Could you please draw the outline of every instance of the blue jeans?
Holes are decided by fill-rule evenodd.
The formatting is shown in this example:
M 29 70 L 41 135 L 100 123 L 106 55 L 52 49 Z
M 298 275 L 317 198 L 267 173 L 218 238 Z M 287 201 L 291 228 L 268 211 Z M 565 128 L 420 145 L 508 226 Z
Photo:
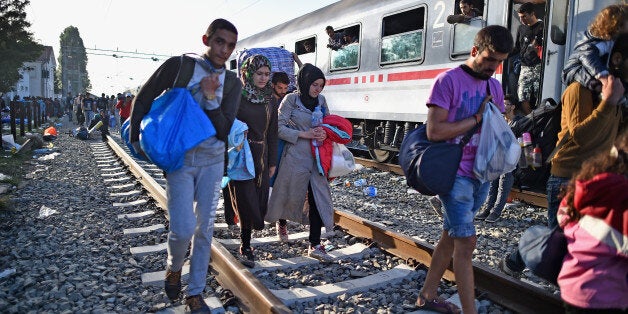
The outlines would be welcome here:
M 477 179 L 457 175 L 452 190 L 446 194 L 438 195 L 442 202 L 444 209 L 443 216 L 444 228 L 452 238 L 462 238 L 474 236 L 476 232 L 474 224 L 474 218 L 475 214 L 486 198 L 489 186 L 489 182 L 482 183 Z
M 168 254 L 167 265 L 173 271 L 181 270 L 190 241 L 192 241 L 190 256 L 190 269 L 187 294 L 190 296 L 202 293 L 206 285 L 206 279 L 210 257 L 210 251 L 214 225 L 216 208 L 219 201 L 221 181 L 224 169 L 224 162 L 215 162 L 211 164 L 202 163 L 198 165 L 191 165 L 186 162 L 182 168 L 167 174 L 167 188 L 169 223 L 169 229 L 167 250 Z
M 498 178 L 490 182 L 490 186 L 488 196 L 483 206 L 487 210 L 491 213 L 500 214 L 504 208 L 507 198 L 514 182 L 514 176 L 512 172 L 507 173 L 503 174 Z
M 557 211 L 561 201 L 560 195 L 561 189 L 567 185 L 570 179 L 565 177 L 558 177 L 551 175 L 547 182 L 546 188 L 548 207 L 548 227 L 553 228 L 558 225 L 557 218 Z

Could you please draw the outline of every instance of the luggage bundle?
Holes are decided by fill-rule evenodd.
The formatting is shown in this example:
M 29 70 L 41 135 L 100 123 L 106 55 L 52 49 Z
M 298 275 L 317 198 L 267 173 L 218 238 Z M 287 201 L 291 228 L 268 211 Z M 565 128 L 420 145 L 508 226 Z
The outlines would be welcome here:
M 238 76 L 240 76 L 240 69 L 245 60 L 251 56 L 259 54 L 265 56 L 270 60 L 272 69 L 271 72 L 283 72 L 287 73 L 289 78 L 290 78 L 289 91 L 296 90 L 295 64 L 291 52 L 283 48 L 277 47 L 267 47 L 265 48 L 256 48 L 244 49 L 237 52 L 237 60 Z

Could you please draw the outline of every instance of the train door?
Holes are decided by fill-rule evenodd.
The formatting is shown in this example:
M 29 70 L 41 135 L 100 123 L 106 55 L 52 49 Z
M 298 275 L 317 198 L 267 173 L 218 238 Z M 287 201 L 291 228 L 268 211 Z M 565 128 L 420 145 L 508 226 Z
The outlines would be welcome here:
M 541 99 L 552 98 L 556 100 L 560 99 L 563 88 L 561 80 L 561 74 L 565 60 L 564 56 L 568 55 L 565 47 L 567 35 L 567 26 L 568 6 L 569 0 L 552 0 L 546 7 L 549 11 L 547 15 L 545 38 L 543 58 L 544 68 L 542 79 L 542 94 Z
M 521 84 L 527 84 L 533 92 L 529 100 L 529 105 L 533 108 L 541 101 L 542 97 L 544 74 L 546 70 L 545 62 L 547 58 L 541 49 L 540 55 L 541 61 L 539 79 L 537 82 L 529 81 L 524 82 L 523 78 L 532 77 L 524 73 L 523 77 L 521 76 L 520 57 L 512 55 L 504 65 L 504 73 L 502 79 L 502 84 L 506 93 L 515 96 L 520 102 L 519 89 Z M 535 17 L 544 23 L 542 43 L 541 47 L 546 49 L 547 38 L 546 38 L 548 23 L 548 10 L 546 10 L 548 3 L 544 0 L 511 0 L 506 5 L 509 11 L 505 13 L 510 17 L 506 24 L 510 30 L 516 45 L 517 41 L 517 33 L 519 28 L 522 24 L 517 11 L 523 3 L 532 3 Z M 520 44 L 521 50 L 526 49 L 525 44 Z

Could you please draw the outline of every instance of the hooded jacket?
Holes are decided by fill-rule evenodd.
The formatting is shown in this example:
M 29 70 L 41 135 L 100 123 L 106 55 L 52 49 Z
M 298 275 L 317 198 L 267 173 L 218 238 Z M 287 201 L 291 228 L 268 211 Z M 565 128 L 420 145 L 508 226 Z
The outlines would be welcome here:
M 577 181 L 573 201 L 575 209 L 582 215 L 578 221 L 568 221 L 566 213 L 566 200 L 562 201 L 558 214 L 558 218 L 563 228 L 567 243 L 568 252 L 564 260 L 558 279 L 562 299 L 569 304 L 588 309 L 628 309 L 628 245 L 628 187 L 628 177 L 613 173 L 601 173 L 587 181 Z

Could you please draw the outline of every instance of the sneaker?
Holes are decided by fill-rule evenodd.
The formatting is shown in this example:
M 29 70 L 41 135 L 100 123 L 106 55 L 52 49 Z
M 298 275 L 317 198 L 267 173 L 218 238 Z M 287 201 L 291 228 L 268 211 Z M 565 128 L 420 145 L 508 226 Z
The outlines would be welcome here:
M 325 248 L 320 244 L 313 247 L 311 245 L 308 251 L 308 256 L 317 259 L 322 262 L 331 262 L 333 261 L 333 257 L 332 257 L 327 253 Z
M 510 269 L 506 260 L 507 258 L 506 256 L 499 261 L 499 269 L 504 273 L 510 276 L 517 278 L 519 278 L 521 274 L 522 273 L 517 271 Z
M 200 314 L 211 313 L 210 309 L 203 299 L 203 298 L 200 294 L 198 295 L 190 296 L 186 298 L 185 303 L 188 310 L 193 314 Z
M 240 247 L 240 253 L 239 260 L 243 265 L 247 267 L 252 268 L 255 266 L 255 260 L 253 252 L 253 249 L 250 247 L 246 248 Z
M 434 211 L 438 216 L 442 218 L 442 203 L 440 199 L 436 196 L 433 196 L 429 198 L 429 201 Z
M 488 217 L 486 217 L 485 221 L 491 223 L 497 222 L 499 219 L 501 215 L 501 213 L 493 212 L 489 214 Z
M 167 297 L 172 301 L 177 301 L 180 297 L 182 287 L 181 284 L 181 271 L 176 272 L 169 269 L 167 269 L 165 278 L 164 283 L 164 287 Z
M 288 234 L 287 225 L 281 226 L 279 222 L 276 222 L 276 225 L 277 235 L 280 242 L 288 242 L 289 239 Z
M 476 214 L 475 219 L 476 220 L 484 220 L 488 217 L 490 213 L 490 209 L 486 208 L 487 207 L 482 207 L 478 213 Z

